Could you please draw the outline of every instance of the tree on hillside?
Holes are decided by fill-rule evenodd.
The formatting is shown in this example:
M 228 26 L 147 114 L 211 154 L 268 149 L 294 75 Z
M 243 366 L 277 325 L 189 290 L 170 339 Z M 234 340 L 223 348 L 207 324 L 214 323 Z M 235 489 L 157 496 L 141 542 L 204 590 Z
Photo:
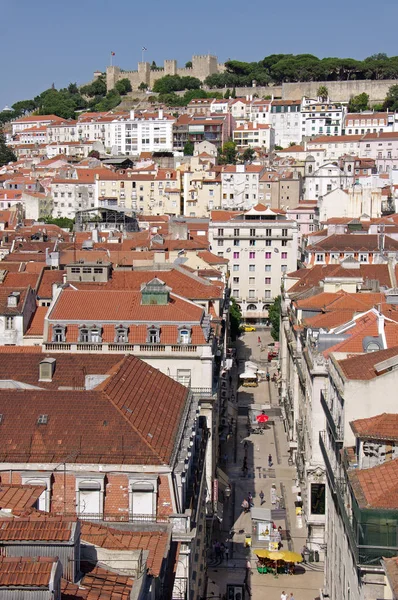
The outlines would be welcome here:
M 13 151 L 6 144 L 4 134 L 0 132 L 0 167 L 1 167 L 11 162 L 16 162 L 17 158 Z
M 185 68 L 192 68 L 192 61 L 187 61 L 185 64 Z
M 68 229 L 69 231 L 73 231 L 74 222 L 75 221 L 66 217 L 55 218 L 51 217 L 46 217 L 43 221 L 47 224 L 51 224 L 56 225 L 61 228 L 64 229 Z
M 187 141 L 184 146 L 184 151 L 183 149 L 184 155 L 185 156 L 193 156 L 194 150 L 194 145 L 192 141 Z
M 369 95 L 365 93 L 362 93 L 358 95 L 351 97 L 348 106 L 348 112 L 353 113 L 357 113 L 369 109 Z
M 138 87 L 139 90 L 144 91 L 148 89 L 148 84 L 144 83 L 146 82 L 141 82 Z
M 328 89 L 325 85 L 321 85 L 320 87 L 319 85 L 317 92 L 317 96 L 324 102 L 328 99 L 329 95 Z
M 120 104 L 121 100 L 121 96 L 116 89 L 111 89 L 107 94 L 95 107 L 95 111 L 104 112 L 111 110 Z
M 398 85 L 394 85 L 389 88 L 389 89 L 383 105 L 383 109 L 386 110 L 388 109 L 392 111 L 397 111 L 398 109 Z
M 131 81 L 127 78 L 123 78 L 116 83 L 115 86 L 116 91 L 121 95 L 126 95 L 127 93 L 132 91 Z
M 243 162 L 248 162 L 250 163 L 255 159 L 256 155 L 255 151 L 250 147 L 249 147 L 245 149 L 242 155 L 242 158 Z
M 15 112 L 20 114 L 21 115 L 32 112 L 36 109 L 36 103 L 32 100 L 22 100 L 24 101 L 19 101 L 13 104 L 12 107 Z
M 237 153 L 236 144 L 232 141 L 228 141 L 223 145 L 220 153 L 219 154 L 219 164 L 236 164 L 237 160 Z
M 274 303 L 270 307 L 268 313 L 269 319 L 271 323 L 271 335 L 274 340 L 277 341 L 279 340 L 280 325 L 281 303 L 281 297 L 280 295 L 275 298 Z

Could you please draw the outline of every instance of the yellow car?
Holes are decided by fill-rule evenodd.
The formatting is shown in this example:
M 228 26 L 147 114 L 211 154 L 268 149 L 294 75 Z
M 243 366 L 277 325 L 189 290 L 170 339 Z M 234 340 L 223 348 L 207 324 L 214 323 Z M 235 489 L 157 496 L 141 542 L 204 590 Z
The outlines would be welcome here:
M 252 332 L 256 331 L 256 328 L 254 326 L 250 325 L 241 325 L 241 330 L 245 332 Z

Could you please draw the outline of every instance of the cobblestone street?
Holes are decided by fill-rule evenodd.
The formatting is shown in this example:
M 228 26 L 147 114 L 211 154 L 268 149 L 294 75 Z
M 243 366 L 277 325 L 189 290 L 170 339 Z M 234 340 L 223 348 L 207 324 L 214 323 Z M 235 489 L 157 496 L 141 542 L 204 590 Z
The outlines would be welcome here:
M 248 559 L 252 565 L 245 590 L 245 600 L 251 594 L 253 600 L 279 600 L 282 592 L 293 593 L 295 600 L 313 600 L 319 597 L 319 591 L 323 583 L 323 563 L 313 563 L 306 565 L 297 565 L 295 575 L 258 574 L 256 563 L 257 559 L 252 548 L 245 548 L 245 538 L 252 533 L 252 520 L 250 512 L 245 513 L 240 504 L 251 492 L 256 509 L 261 506 L 260 493 L 264 493 L 264 508 L 272 509 L 272 519 L 277 527 L 281 526 L 284 533 L 282 537 L 283 549 L 300 553 L 306 541 L 306 532 L 301 517 L 296 517 L 295 502 L 296 469 L 288 463 L 289 453 L 283 423 L 278 406 L 277 386 L 271 381 L 261 381 L 257 388 L 239 387 L 237 395 L 238 420 L 237 429 L 222 449 L 224 460 L 222 467 L 230 479 L 232 492 L 224 508 L 224 518 L 218 540 L 229 547 L 229 558 L 222 561 L 210 553 L 208 567 L 208 596 L 222 597 L 226 590 L 226 585 L 231 583 L 244 584 Z M 235 377 L 242 372 L 245 360 L 250 360 L 257 364 L 261 370 L 269 370 L 271 377 L 276 369 L 276 360 L 267 365 L 267 345 L 271 340 L 269 329 L 260 329 L 254 332 L 243 334 L 236 344 L 238 363 L 238 372 Z M 248 407 L 255 405 L 266 410 L 271 416 L 263 435 L 248 433 L 247 422 Z M 274 483 L 281 506 L 271 506 L 271 487 Z M 242 470 L 245 452 L 247 457 L 247 475 Z M 273 464 L 269 469 L 268 454 L 272 454 Z M 259 336 L 262 344 L 258 343 Z

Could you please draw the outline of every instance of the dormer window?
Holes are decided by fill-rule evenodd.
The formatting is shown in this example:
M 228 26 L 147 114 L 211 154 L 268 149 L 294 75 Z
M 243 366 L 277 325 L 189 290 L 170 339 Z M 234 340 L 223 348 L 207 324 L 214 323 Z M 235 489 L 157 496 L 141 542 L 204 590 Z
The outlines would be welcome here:
M 101 332 L 101 328 L 96 326 L 93 326 L 91 329 L 91 342 L 94 343 L 101 343 L 102 341 Z
M 128 328 L 122 325 L 120 325 L 115 328 L 115 343 L 119 343 L 121 344 L 125 343 L 128 343 Z
M 156 326 L 152 325 L 153 326 L 148 327 L 147 334 L 147 342 L 155 344 L 160 342 L 160 328 Z
M 55 325 L 53 329 L 53 333 L 52 340 L 53 342 L 60 343 L 65 342 L 65 326 L 61 325 Z
M 191 342 L 191 328 L 185 327 L 187 326 L 181 326 L 183 327 L 179 327 L 179 334 L 178 343 L 181 344 L 190 344 Z
M 87 343 L 90 341 L 89 338 L 89 329 L 86 327 L 84 326 L 80 328 L 79 335 L 79 342 L 82 343 Z

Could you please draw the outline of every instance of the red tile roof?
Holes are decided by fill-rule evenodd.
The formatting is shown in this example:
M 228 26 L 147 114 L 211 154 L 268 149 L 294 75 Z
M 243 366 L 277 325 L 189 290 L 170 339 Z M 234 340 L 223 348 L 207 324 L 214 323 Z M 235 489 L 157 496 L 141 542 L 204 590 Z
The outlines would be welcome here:
M 44 327 L 45 317 L 48 311 L 48 307 L 39 306 L 41 307 L 37 307 L 26 333 L 27 336 L 42 336 L 44 331 Z
M 363 354 L 356 354 L 337 361 L 340 368 L 347 379 L 358 380 L 371 380 L 382 374 L 375 371 L 375 365 L 388 359 L 398 356 L 398 347 L 393 346 L 393 347 L 375 352 Z
M 166 554 L 169 541 L 169 537 L 168 533 L 159 531 L 132 531 L 120 530 L 114 527 L 83 521 L 81 524 L 81 539 L 85 542 L 104 548 L 112 550 L 129 550 L 140 549 L 149 551 L 149 555 L 147 561 L 147 566 L 155 577 L 159 576 L 163 561 Z
M 386 440 L 390 441 L 394 440 L 398 440 L 398 413 L 387 414 L 389 413 L 384 413 L 382 414 L 368 418 L 355 420 L 350 423 L 352 429 L 356 437 L 363 439 Z M 392 356 L 398 356 L 398 348 L 396 348 L 395 352 Z M 391 357 L 390 356 L 382 358 L 379 362 Z
M 88 573 L 86 573 L 78 585 L 68 582 L 62 578 L 61 587 L 61 600 L 69 600 L 73 598 L 80 598 L 86 600 L 130 600 L 134 580 L 132 576 L 120 575 L 114 572 L 108 571 L 100 567 L 95 567 Z
M 22 511 L 35 505 L 39 497 L 45 489 L 44 486 L 12 484 L 8 484 L 0 483 L 0 509 L 12 509 L 12 511 Z
M 394 459 L 377 466 L 367 469 L 349 471 L 349 479 L 357 501 L 360 508 L 365 509 L 395 509 L 398 505 L 398 459 Z
M 54 564 L 58 562 L 58 558 L 44 557 L 8 557 L 0 556 L 0 588 L 17 587 L 43 588 L 49 585 Z
M 164 323 L 201 322 L 204 312 L 204 308 L 171 294 L 168 304 L 162 305 L 141 305 L 142 298 L 141 293 L 133 291 L 93 290 L 76 290 L 68 288 L 62 290 L 48 317 L 52 322 L 61 321 L 74 321 L 78 323 L 93 322 L 103 323 L 119 321 L 124 322 L 159 322 Z
M 47 390 L 0 390 L 0 412 L 3 416 L 0 458 L 1 462 L 58 462 L 68 455 L 68 462 L 86 463 L 133 464 L 169 464 L 189 393 L 187 388 L 132 355 L 127 355 L 115 366 L 110 377 L 92 391 L 70 389 L 61 391 Z M 49 415 L 47 424 L 38 424 L 38 415 Z M 84 404 L 84 419 L 80 418 Z
M 200 251 L 202 252 L 198 252 L 198 257 L 205 261 L 206 262 L 211 265 L 214 264 L 228 264 L 229 262 L 228 258 L 220 257 L 218 256 L 209 251 Z
M 307 247 L 308 252 L 322 251 L 327 252 L 335 251 L 343 252 L 347 251 L 356 252 L 378 252 L 380 243 L 379 235 L 375 234 L 333 234 Z M 384 243 L 384 247 L 386 251 L 398 251 L 398 241 L 385 234 Z
M 0 544 L 7 542 L 26 541 L 66 542 L 73 540 L 75 524 L 78 518 L 74 517 L 68 517 L 43 514 L 39 512 L 28 517 L 16 518 L 6 518 L 0 519 Z

